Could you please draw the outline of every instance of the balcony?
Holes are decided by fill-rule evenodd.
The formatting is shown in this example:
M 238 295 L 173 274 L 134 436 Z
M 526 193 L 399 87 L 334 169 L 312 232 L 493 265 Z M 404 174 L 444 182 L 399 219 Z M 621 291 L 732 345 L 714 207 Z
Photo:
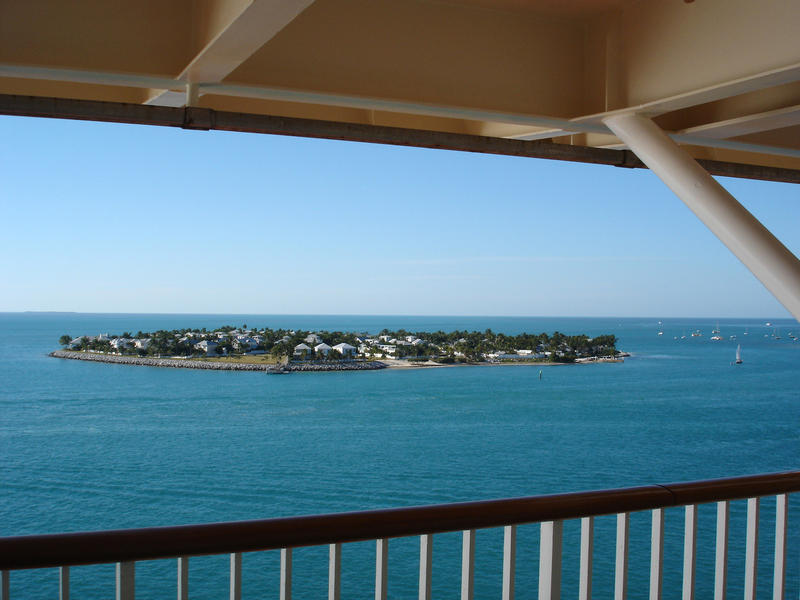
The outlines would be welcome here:
M 418 598 L 431 600 L 434 535 L 461 531 L 460 600 L 473 600 L 476 580 L 489 575 L 476 570 L 476 530 L 502 528 L 502 600 L 514 600 L 516 592 L 518 526 L 539 523 L 538 599 L 554 600 L 562 597 L 562 581 L 576 582 L 579 600 L 609 596 L 622 600 L 627 597 L 632 513 L 650 514 L 649 574 L 639 573 L 638 581 L 650 581 L 646 589 L 631 589 L 631 594 L 656 600 L 681 594 L 682 600 L 693 600 L 697 586 L 698 516 L 701 507 L 716 508 L 713 548 L 700 547 L 702 554 L 714 556 L 713 578 L 714 600 L 724 600 L 731 579 L 743 586 L 745 600 L 755 600 L 759 586 L 759 531 L 769 522 L 772 560 L 771 586 L 773 600 L 786 598 L 787 568 L 788 508 L 790 495 L 800 491 L 800 471 L 693 482 L 442 505 L 213 524 L 0 538 L 0 568 L 2 572 L 2 600 L 28 597 L 33 591 L 14 584 L 16 570 L 57 568 L 60 599 L 67 600 L 70 595 L 70 566 L 116 563 L 116 599 L 129 600 L 135 598 L 137 561 L 177 560 L 175 589 L 159 591 L 185 600 L 189 598 L 189 561 L 194 556 L 230 555 L 229 599 L 242 599 L 242 553 L 280 552 L 279 599 L 292 598 L 293 549 L 313 546 L 328 547 L 328 599 L 337 600 L 342 596 L 342 544 L 375 541 L 374 598 L 384 600 L 388 597 L 390 539 L 419 537 Z M 602 517 L 614 520 L 615 542 L 604 562 L 613 566 L 613 589 L 592 589 L 595 548 L 595 520 Z M 732 509 L 741 506 L 747 519 L 744 540 L 744 571 L 728 574 Z M 680 589 L 664 589 L 665 535 L 682 535 L 682 569 Z M 683 532 L 665 529 L 665 510 L 683 511 Z M 577 547 L 565 547 L 564 525 L 581 529 Z M 577 556 L 577 570 L 561 573 L 564 553 Z M 761 514 L 761 500 L 774 497 L 775 514 Z M 533 597 L 533 589 L 524 589 L 518 597 Z M 360 589 L 374 584 L 370 581 L 358 581 Z

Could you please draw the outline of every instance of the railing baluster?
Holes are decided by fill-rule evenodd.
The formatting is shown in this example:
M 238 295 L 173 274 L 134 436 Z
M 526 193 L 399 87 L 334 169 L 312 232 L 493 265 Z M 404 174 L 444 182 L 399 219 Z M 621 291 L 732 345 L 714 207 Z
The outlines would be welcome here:
M 579 600 L 591 600 L 592 586 L 593 543 L 594 525 L 594 517 L 585 517 L 581 519 L 581 539 L 579 571 Z
M 664 509 L 652 509 L 651 538 L 650 590 L 649 595 L 650 600 L 661 600 L 662 595 L 663 575 L 663 557 L 664 535 Z
M 773 581 L 773 600 L 784 600 L 785 592 L 786 552 L 788 517 L 788 494 L 781 494 L 776 497 L 776 519 L 775 542 L 774 574 Z
M 561 568 L 562 553 L 563 521 L 550 521 L 541 523 L 540 536 L 539 592 L 538 600 L 560 600 Z
M 729 501 L 719 501 L 717 505 L 716 539 L 715 572 L 714 600 L 725 600 L 726 594 L 727 578 L 728 539 L 729 517 Z
M 241 553 L 231 553 L 230 558 L 230 592 L 229 596 L 230 600 L 241 600 L 242 576 L 242 557 Z
M 189 557 L 184 557 L 177 558 L 177 600 L 188 600 L 189 568 Z
M 750 498 L 747 502 L 747 518 L 746 541 L 745 568 L 745 579 L 744 600 L 756 600 L 757 576 L 758 542 L 759 498 Z
M 9 571 L 3 570 L 0 574 L 0 600 L 10 600 L 10 580 Z
M 292 548 L 285 548 L 280 550 L 280 600 L 291 600 L 292 588 L 291 582 L 292 578 Z
M 514 600 L 515 588 L 516 543 L 517 525 L 504 526 L 503 574 L 502 585 L 502 600 Z
M 432 557 L 433 543 L 433 536 L 430 534 L 420 535 L 420 558 L 419 581 L 419 600 L 431 600 Z
M 685 511 L 684 552 L 682 597 L 683 600 L 693 600 L 694 596 L 696 561 L 697 519 L 698 521 L 697 509 L 697 505 L 686 505 Z
M 341 544 L 337 543 L 329 545 L 329 577 L 328 596 L 329 600 L 340 600 L 341 566 Z
M 474 567 L 475 545 L 475 530 L 464 530 L 462 536 L 462 556 L 461 591 L 461 600 L 473 600 L 474 588 Z
M 70 571 L 68 566 L 63 566 L 59 568 L 59 600 L 69 600 L 70 588 L 69 581 L 70 575 Z
M 625 600 L 627 591 L 628 546 L 629 530 L 629 513 L 619 513 L 617 516 L 616 541 L 615 570 L 614 600 Z
M 376 572 L 375 595 L 375 600 L 386 600 L 387 596 L 387 586 L 388 582 L 387 578 L 388 564 L 388 539 L 384 538 L 376 540 Z
M 135 596 L 135 562 L 132 561 L 116 563 L 116 600 L 134 600 Z

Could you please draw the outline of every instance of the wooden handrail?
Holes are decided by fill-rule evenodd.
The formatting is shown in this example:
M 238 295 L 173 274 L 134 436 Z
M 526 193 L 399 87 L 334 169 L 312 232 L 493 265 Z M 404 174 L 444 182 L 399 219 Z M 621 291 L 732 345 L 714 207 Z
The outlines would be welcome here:
M 800 491 L 800 471 L 670 484 L 474 502 L 223 523 L 9 537 L 0 538 L 0 570 L 22 569 L 159 559 L 186 556 L 220 554 L 350 542 L 546 521 L 559 520 L 727 500 L 732 500 Z

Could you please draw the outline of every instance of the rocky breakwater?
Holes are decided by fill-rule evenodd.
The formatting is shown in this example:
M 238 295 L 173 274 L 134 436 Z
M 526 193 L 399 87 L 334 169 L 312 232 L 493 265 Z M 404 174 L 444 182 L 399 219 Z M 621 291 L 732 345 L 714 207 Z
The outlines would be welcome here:
M 350 362 L 315 364 L 305 364 L 291 363 L 287 365 L 266 365 L 243 363 L 219 362 L 169 358 L 149 358 L 98 353 L 57 350 L 50 353 L 50 356 L 58 358 L 118 364 L 159 367 L 216 370 L 241 371 L 259 371 L 269 373 L 305 372 L 326 371 L 375 370 L 387 367 L 381 362 Z
M 306 364 L 302 363 L 290 363 L 283 367 L 284 372 L 295 372 L 335 371 L 366 370 L 375 370 L 388 368 L 383 362 L 376 361 L 370 362 L 343 362 L 321 363 Z

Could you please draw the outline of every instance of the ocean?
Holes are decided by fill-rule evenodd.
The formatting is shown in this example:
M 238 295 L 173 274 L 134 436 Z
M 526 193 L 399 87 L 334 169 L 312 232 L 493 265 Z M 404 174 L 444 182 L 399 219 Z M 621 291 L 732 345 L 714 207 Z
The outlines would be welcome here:
M 257 315 L 188 315 L 0 313 L 0 487 L 0 536 L 212 522 L 500 498 L 793 470 L 800 468 L 800 344 L 787 336 L 800 328 L 794 320 L 719 320 L 724 341 L 709 340 L 717 320 L 613 318 L 543 318 Z M 198 371 L 65 361 L 47 357 L 60 336 L 224 325 L 379 332 L 385 328 L 421 331 L 465 329 L 515 333 L 616 334 L 619 348 L 633 354 L 623 363 L 545 367 L 505 366 L 295 374 L 276 377 L 261 373 Z M 347 544 L 343 551 L 343 599 L 374 597 L 374 543 Z M 485 530 L 477 534 L 476 598 L 499 598 L 501 589 L 502 530 Z M 433 598 L 459 597 L 460 533 L 434 536 Z M 413 538 L 390 541 L 389 597 L 416 598 L 419 541 Z M 327 548 L 295 550 L 294 597 L 321 598 L 327 592 Z M 278 552 L 245 554 L 243 598 L 278 597 Z M 630 598 L 648 597 L 649 514 L 635 512 L 631 519 Z M 227 592 L 228 556 L 192 558 L 190 577 L 191 598 L 222 598 Z M 666 510 L 664 598 L 679 598 L 684 514 L 680 509 Z M 596 523 L 594 597 L 603 599 L 613 594 L 614 517 L 602 517 Z M 537 596 L 538 525 L 525 525 L 518 531 L 517 598 Z M 700 506 L 696 595 L 712 596 L 715 506 Z M 137 563 L 137 598 L 175 597 L 175 561 Z M 72 593 L 75 598 L 112 598 L 115 567 L 107 565 L 72 569 Z M 738 596 L 743 590 L 744 502 L 732 503 L 728 594 Z M 56 571 L 11 573 L 12 598 L 52 598 L 58 593 Z M 770 593 L 774 498 L 762 501 L 758 592 Z M 791 505 L 787 599 L 800 596 L 800 518 L 796 498 Z M 577 597 L 578 522 L 565 525 L 563 597 Z M 737 343 L 742 345 L 743 365 L 733 366 Z

